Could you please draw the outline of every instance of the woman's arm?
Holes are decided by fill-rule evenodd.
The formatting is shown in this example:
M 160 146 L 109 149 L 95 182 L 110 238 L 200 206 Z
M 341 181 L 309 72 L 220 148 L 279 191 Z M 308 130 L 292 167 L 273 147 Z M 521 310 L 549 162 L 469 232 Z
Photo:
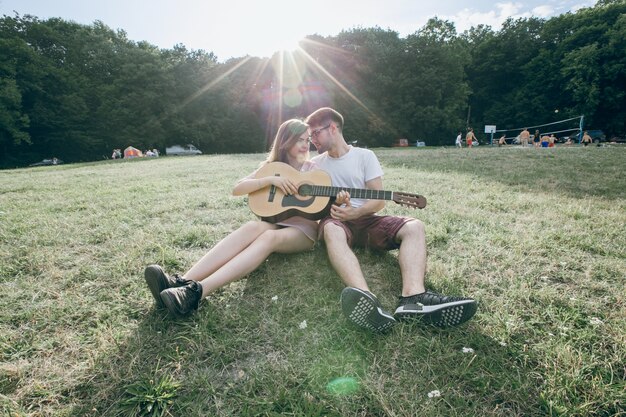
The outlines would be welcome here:
M 235 186 L 232 192 L 234 196 L 246 195 L 256 191 L 273 185 L 279 188 L 287 195 L 297 194 L 298 189 L 294 183 L 289 178 L 277 176 L 268 176 L 261 178 L 251 178 L 247 177 L 239 181 Z

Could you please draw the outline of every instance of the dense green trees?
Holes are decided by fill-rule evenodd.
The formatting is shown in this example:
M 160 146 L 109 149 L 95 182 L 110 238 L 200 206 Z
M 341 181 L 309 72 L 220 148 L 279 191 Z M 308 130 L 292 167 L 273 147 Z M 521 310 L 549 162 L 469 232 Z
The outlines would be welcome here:
M 464 35 L 472 58 L 467 73 L 472 92 L 470 99 L 473 119 L 476 124 L 496 124 L 502 128 L 536 124 L 549 121 L 549 115 L 558 109 L 560 118 L 564 118 L 585 115 L 586 124 L 614 134 L 626 132 L 626 106 L 624 89 L 626 72 L 626 1 L 604 1 L 594 7 L 561 15 L 545 21 L 533 19 L 508 20 L 499 32 L 494 32 L 489 28 L 477 28 Z
M 192 142 L 206 153 L 263 151 L 281 121 L 289 117 L 304 116 L 321 105 L 332 105 L 347 115 L 346 137 L 368 146 L 389 146 L 395 139 L 403 137 L 433 144 L 451 144 L 457 132 L 470 124 L 479 132 L 484 124 L 495 124 L 500 128 L 539 124 L 558 119 L 585 114 L 586 126 L 604 129 L 609 135 L 626 133 L 626 2 L 622 0 L 601 0 L 596 6 L 544 20 L 533 18 L 506 21 L 499 31 L 481 25 L 459 35 L 451 22 L 434 19 L 404 39 L 394 31 L 377 28 L 357 28 L 328 37 L 312 36 L 302 43 L 302 49 L 292 54 L 276 54 L 270 59 L 245 57 L 220 63 L 211 52 L 187 50 L 182 44 L 166 51 L 144 42 L 131 42 L 123 31 L 114 31 L 98 21 L 88 26 L 57 19 L 40 20 L 32 16 L 3 16 L 0 20 L 0 167 L 21 166 L 53 155 L 67 161 L 94 160 L 109 157 L 112 149 L 131 145 L 144 149 Z
M 188 51 L 182 44 L 170 50 L 161 50 L 145 42 L 136 43 L 128 40 L 124 31 L 114 31 L 99 21 L 87 26 L 56 19 L 43 21 L 31 16 L 4 16 L 0 22 L 0 167 L 25 165 L 54 155 L 66 161 L 95 160 L 110 157 L 113 148 L 124 148 L 131 145 L 141 149 L 164 148 L 169 145 L 192 143 L 207 152 L 255 152 L 265 149 L 263 128 L 255 113 L 255 101 L 247 98 L 249 80 L 241 80 L 240 73 L 221 78 L 235 63 L 218 64 L 215 55 L 201 51 Z M 221 79 L 220 83 L 211 86 L 215 79 Z

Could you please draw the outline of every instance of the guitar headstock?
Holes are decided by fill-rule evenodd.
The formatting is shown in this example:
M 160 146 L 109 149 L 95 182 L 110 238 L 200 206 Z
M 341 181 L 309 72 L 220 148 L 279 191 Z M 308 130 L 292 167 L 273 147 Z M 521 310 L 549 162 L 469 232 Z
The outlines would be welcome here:
M 420 195 L 408 193 L 400 192 L 393 192 L 392 199 L 394 202 L 403 206 L 422 209 L 426 206 L 427 202 L 426 198 Z

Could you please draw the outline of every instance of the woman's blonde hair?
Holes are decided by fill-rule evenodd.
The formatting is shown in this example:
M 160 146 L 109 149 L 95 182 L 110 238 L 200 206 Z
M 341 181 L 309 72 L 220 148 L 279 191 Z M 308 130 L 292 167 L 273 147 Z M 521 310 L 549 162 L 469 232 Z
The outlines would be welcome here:
M 299 140 L 301 135 L 309 128 L 308 124 L 299 119 L 291 119 L 284 122 L 280 125 L 265 163 L 276 162 L 281 162 L 288 163 L 287 156 L 288 150 Z

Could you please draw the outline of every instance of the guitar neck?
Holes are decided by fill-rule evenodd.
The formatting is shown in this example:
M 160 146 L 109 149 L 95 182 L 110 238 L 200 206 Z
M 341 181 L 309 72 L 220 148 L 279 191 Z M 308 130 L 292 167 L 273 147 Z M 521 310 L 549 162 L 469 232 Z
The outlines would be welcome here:
M 393 191 L 348 188 L 344 187 L 320 186 L 314 185 L 311 188 L 309 195 L 315 196 L 334 197 L 341 191 L 346 191 L 350 194 L 350 198 L 385 200 L 393 200 Z

